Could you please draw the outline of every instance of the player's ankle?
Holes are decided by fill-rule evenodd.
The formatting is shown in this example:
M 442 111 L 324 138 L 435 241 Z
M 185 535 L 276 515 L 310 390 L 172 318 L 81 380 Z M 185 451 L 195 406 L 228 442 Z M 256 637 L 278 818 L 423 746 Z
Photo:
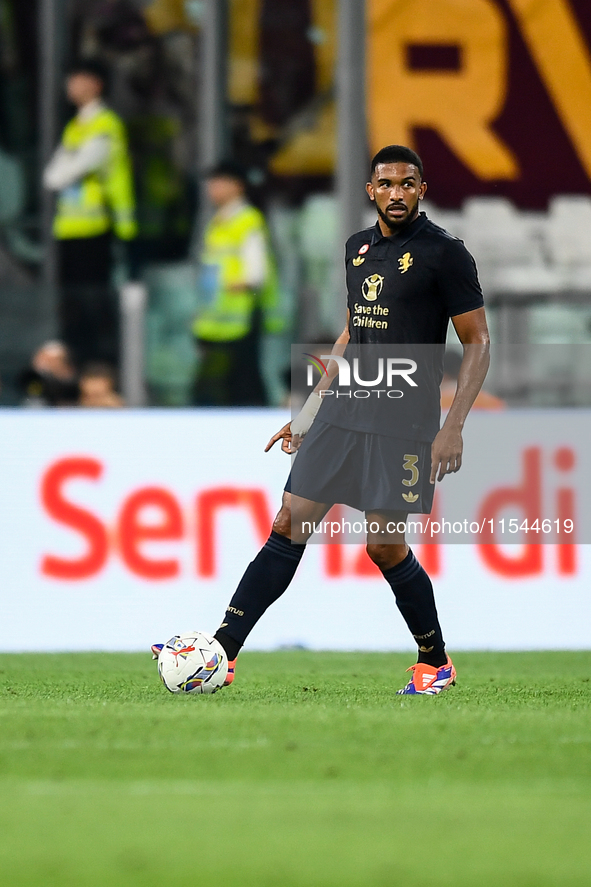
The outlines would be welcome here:
M 230 662 L 236 659 L 242 645 L 221 629 L 219 629 L 214 635 L 214 637 L 220 644 L 224 650 Z
M 420 651 L 419 650 L 417 662 L 431 666 L 431 667 L 438 668 L 446 664 L 448 658 L 444 648 L 443 650 L 435 652 L 435 651 L 427 653 Z

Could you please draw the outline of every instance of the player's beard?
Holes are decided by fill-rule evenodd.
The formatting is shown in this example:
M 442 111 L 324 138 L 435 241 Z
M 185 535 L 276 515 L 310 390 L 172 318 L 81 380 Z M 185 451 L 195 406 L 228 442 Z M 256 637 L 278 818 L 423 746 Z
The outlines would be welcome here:
M 414 205 L 408 209 L 407 215 L 400 220 L 395 221 L 389 218 L 386 213 L 382 211 L 376 202 L 376 209 L 379 217 L 390 230 L 394 233 L 396 233 L 411 223 L 416 217 L 418 213 L 419 198 L 418 197 Z

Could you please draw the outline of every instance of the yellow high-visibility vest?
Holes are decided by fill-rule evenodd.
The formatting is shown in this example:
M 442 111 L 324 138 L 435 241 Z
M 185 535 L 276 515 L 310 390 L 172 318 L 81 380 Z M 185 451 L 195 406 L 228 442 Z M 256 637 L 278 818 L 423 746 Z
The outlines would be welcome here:
M 78 117 L 73 118 L 65 127 L 62 138 L 62 144 L 67 150 L 77 151 L 85 142 L 97 137 L 108 137 L 110 145 L 109 157 L 100 169 L 86 174 L 81 180 L 62 190 L 58 196 L 53 228 L 54 236 L 58 239 L 84 238 L 98 236 L 112 229 L 119 238 L 129 240 L 136 236 L 135 205 L 132 174 L 125 130 L 122 120 L 110 109 L 104 108 L 88 121 L 80 121 Z
M 260 211 L 254 207 L 246 205 L 228 219 L 215 215 L 206 228 L 202 258 L 202 294 L 206 302 L 193 324 L 193 333 L 199 339 L 215 342 L 233 341 L 244 337 L 250 332 L 253 312 L 258 306 L 263 312 L 265 332 L 278 333 L 284 329 L 285 322 L 280 312 L 277 274 L 270 247 L 267 251 L 267 278 L 259 292 L 249 289 L 230 291 L 230 287 L 243 281 L 245 277 L 242 255 L 243 244 L 253 232 L 262 232 L 267 243 L 269 239 L 264 217 Z

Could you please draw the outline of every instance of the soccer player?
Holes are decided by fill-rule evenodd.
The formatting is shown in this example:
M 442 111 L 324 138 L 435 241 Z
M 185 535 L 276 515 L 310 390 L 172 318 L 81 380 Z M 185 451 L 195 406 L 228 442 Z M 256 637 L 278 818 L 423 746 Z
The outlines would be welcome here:
M 270 438 L 266 452 L 279 440 L 284 453 L 299 451 L 269 538 L 242 577 L 215 637 L 227 653 L 230 664 L 227 683 L 233 682 L 236 657 L 256 622 L 290 584 L 306 546 L 310 526 L 321 520 L 333 504 L 344 503 L 365 511 L 368 523 L 379 529 L 367 535 L 367 552 L 393 590 L 397 605 L 419 649 L 410 681 L 397 693 L 436 695 L 455 682 L 456 671 L 446 652 L 431 581 L 398 530 L 408 511 L 430 513 L 435 481 L 461 468 L 463 424 L 485 378 L 489 361 L 489 336 L 475 263 L 462 242 L 432 223 L 418 208 L 427 188 L 421 158 L 408 147 L 393 145 L 381 149 L 372 160 L 367 193 L 377 208 L 377 225 L 357 233 L 347 240 L 345 257 L 348 297 L 347 323 L 332 352 L 338 356 L 357 346 L 430 346 L 425 377 L 432 379 L 427 399 L 431 405 L 405 427 L 388 419 L 398 401 L 387 400 L 385 409 L 360 411 L 356 400 L 338 402 L 329 392 L 338 371 L 337 360 L 329 361 L 328 368 L 298 416 Z M 443 372 L 443 350 L 450 317 L 464 349 L 455 398 L 439 431 L 439 387 Z M 162 646 L 153 645 L 155 656 Z

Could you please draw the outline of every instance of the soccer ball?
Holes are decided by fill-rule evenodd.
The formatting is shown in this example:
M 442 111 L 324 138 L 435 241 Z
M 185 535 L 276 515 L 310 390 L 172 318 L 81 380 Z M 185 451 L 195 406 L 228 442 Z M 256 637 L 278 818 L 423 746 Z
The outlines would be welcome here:
M 228 670 L 228 661 L 226 653 L 218 641 L 208 634 L 195 631 L 176 635 L 165 643 L 158 657 L 158 669 L 159 675 L 166 688 L 173 693 L 195 693 L 208 694 L 215 693 L 224 683 Z

